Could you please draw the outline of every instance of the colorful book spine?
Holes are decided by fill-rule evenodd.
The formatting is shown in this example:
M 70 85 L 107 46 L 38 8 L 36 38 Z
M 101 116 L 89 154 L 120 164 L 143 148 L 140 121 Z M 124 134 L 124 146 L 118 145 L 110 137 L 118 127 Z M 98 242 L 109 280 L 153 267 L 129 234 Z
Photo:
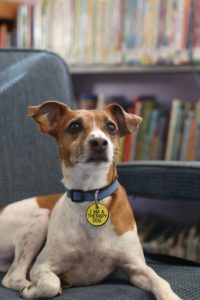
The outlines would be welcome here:
M 180 160 L 184 161 L 187 160 L 187 156 L 189 145 L 189 137 L 191 125 L 192 121 L 194 117 L 194 112 L 192 111 L 190 111 L 187 118 L 184 121 L 184 126 L 182 142 L 180 157 Z
M 195 112 L 193 112 L 193 117 L 191 123 L 189 134 L 188 145 L 187 151 L 187 155 L 186 160 L 190 161 L 194 160 L 195 150 L 195 146 L 196 130 L 196 125 Z
M 165 158 L 165 160 L 171 160 L 172 157 L 173 145 L 175 130 L 177 116 L 180 105 L 181 105 L 180 100 L 176 99 L 175 99 L 172 104 L 172 107 L 170 117 L 168 133 L 166 149 Z
M 138 0 L 125 0 L 124 9 L 125 14 L 124 23 L 124 58 L 126 63 L 130 64 L 134 63 L 136 59 L 134 54 L 134 50 L 136 46 L 136 33 L 137 35 L 136 29 L 137 17 L 138 9 L 137 11 Z
M 119 147 L 116 159 L 117 162 L 122 162 L 123 160 L 124 151 L 125 147 L 125 137 L 121 137 L 120 140 Z
M 106 48 L 107 56 L 107 64 L 112 64 L 117 65 L 122 64 L 123 60 L 122 56 L 123 54 L 123 33 L 124 11 L 124 1 L 122 0 L 110 0 L 110 4 L 112 4 L 112 7 L 108 6 L 109 10 L 106 11 L 107 19 L 107 24 L 106 22 L 107 30 L 105 27 L 105 32 L 107 32 L 107 50 Z M 115 7 L 115 9 L 112 8 Z
M 161 112 L 159 120 L 158 130 L 159 142 L 159 146 L 158 148 L 156 157 L 153 157 L 154 160 L 163 160 L 164 158 L 165 141 L 167 126 L 167 114 L 163 112 Z
M 195 62 L 199 62 L 200 60 L 200 1 L 198 0 L 193 0 L 193 5 L 194 13 L 192 31 L 192 61 Z
M 180 62 L 181 64 L 185 63 L 189 63 L 190 59 L 190 48 L 191 30 L 190 30 L 192 19 L 192 0 L 185 0 L 184 3 L 184 7 L 182 25 L 182 33 L 183 31 L 182 37 L 180 55 Z
M 156 21 L 158 14 L 157 15 L 158 7 L 157 8 L 158 1 L 156 0 L 150 0 L 144 2 L 143 19 L 143 41 L 141 49 L 141 56 L 140 63 L 143 65 L 152 65 L 154 61 L 153 56 L 156 51 L 155 44 L 157 28 L 156 27 Z
M 172 146 L 170 158 L 172 160 L 176 160 L 178 159 L 179 151 L 179 146 L 181 138 L 181 130 L 182 124 L 184 120 L 183 121 L 184 115 L 184 105 L 180 100 L 178 107 L 177 105 L 176 116 L 175 125 L 173 131 L 174 131 L 172 143 Z
M 197 104 L 197 113 L 196 117 L 197 115 L 196 130 L 196 138 L 195 153 L 195 160 L 196 160 L 200 161 L 200 99 Z
M 6 24 L 2 24 L 1 26 L 0 24 L 0 47 L 3 48 L 7 46 L 8 29 L 8 28 Z
M 147 129 L 145 141 L 144 152 L 144 160 L 153 159 L 153 155 L 152 151 L 153 147 L 153 142 L 155 138 L 156 134 L 156 128 L 158 123 L 159 115 L 159 111 L 158 109 L 154 109 L 151 114 L 149 125 Z

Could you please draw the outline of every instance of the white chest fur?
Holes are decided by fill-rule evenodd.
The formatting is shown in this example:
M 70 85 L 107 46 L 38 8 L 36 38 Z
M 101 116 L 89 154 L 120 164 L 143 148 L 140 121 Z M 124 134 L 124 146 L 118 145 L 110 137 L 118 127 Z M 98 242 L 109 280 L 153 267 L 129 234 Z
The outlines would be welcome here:
M 86 210 L 90 204 L 86 203 L 80 203 L 78 204 L 71 202 L 71 200 L 64 195 L 55 208 L 49 226 L 47 241 L 45 246 L 37 260 L 39 262 L 46 260 L 48 256 L 48 262 L 53 270 L 57 274 L 66 274 L 66 277 L 71 281 L 73 285 L 88 285 L 99 281 L 107 276 L 117 265 L 117 258 L 120 247 L 116 248 L 119 238 L 113 230 L 109 219 L 106 224 L 99 227 L 95 227 L 88 223 L 86 216 Z M 110 197 L 103 200 L 103 204 L 109 201 Z

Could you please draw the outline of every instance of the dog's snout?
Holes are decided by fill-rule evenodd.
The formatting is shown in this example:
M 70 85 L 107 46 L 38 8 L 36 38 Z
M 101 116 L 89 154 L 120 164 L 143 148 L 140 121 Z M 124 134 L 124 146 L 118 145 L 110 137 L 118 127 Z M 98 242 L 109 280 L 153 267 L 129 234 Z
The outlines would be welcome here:
M 89 143 L 92 150 L 98 151 L 100 152 L 106 150 L 106 149 L 108 146 L 108 141 L 106 139 L 102 138 L 93 138 L 95 139 L 91 139 Z

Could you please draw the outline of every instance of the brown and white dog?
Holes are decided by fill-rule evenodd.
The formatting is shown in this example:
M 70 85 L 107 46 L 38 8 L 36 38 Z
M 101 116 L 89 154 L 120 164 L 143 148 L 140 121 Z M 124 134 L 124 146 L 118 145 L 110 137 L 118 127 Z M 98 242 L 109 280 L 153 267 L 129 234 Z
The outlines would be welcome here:
M 54 297 L 62 292 L 62 287 L 81 286 L 98 283 L 107 276 L 118 266 L 124 269 L 128 274 L 131 283 L 140 288 L 153 293 L 157 300 L 181 300 L 171 289 L 169 284 L 146 265 L 142 249 L 138 237 L 136 223 L 124 188 L 119 184 L 111 194 L 100 200 L 109 213 L 108 220 L 101 226 L 94 226 L 87 221 L 86 212 L 91 203 L 87 201 L 76 203 L 67 194 L 43 196 L 24 200 L 11 204 L 0 210 L 0 271 L 7 272 L 2 281 L 2 285 L 8 288 L 21 291 L 21 296 L 28 299 Z M 113 104 L 100 111 L 72 110 L 64 104 L 56 101 L 48 101 L 38 106 L 28 107 L 28 115 L 34 118 L 42 132 L 50 134 L 56 139 L 61 160 L 63 176 L 63 183 L 67 190 L 80 190 L 83 194 L 92 191 L 100 191 L 114 182 L 117 176 L 115 165 L 116 156 L 118 149 L 120 136 L 135 132 L 142 119 L 135 115 L 126 113 L 119 105 Z

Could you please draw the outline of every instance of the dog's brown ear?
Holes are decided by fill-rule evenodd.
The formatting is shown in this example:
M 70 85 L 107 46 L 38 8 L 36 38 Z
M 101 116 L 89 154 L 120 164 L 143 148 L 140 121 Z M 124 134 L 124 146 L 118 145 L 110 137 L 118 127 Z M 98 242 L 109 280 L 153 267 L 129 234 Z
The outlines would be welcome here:
M 137 129 L 142 121 L 142 118 L 136 115 L 129 113 L 125 112 L 121 106 L 117 104 L 112 104 L 108 106 L 107 105 L 106 110 L 110 112 L 114 118 L 118 126 L 120 134 L 120 136 L 123 136 L 129 133 L 134 133 Z
M 35 120 L 39 126 L 40 130 L 44 133 L 47 133 L 54 136 L 56 135 L 58 128 L 58 126 L 63 116 L 66 112 L 70 110 L 68 106 L 60 102 L 56 101 L 47 101 L 37 106 L 29 106 L 27 109 L 27 115 Z

